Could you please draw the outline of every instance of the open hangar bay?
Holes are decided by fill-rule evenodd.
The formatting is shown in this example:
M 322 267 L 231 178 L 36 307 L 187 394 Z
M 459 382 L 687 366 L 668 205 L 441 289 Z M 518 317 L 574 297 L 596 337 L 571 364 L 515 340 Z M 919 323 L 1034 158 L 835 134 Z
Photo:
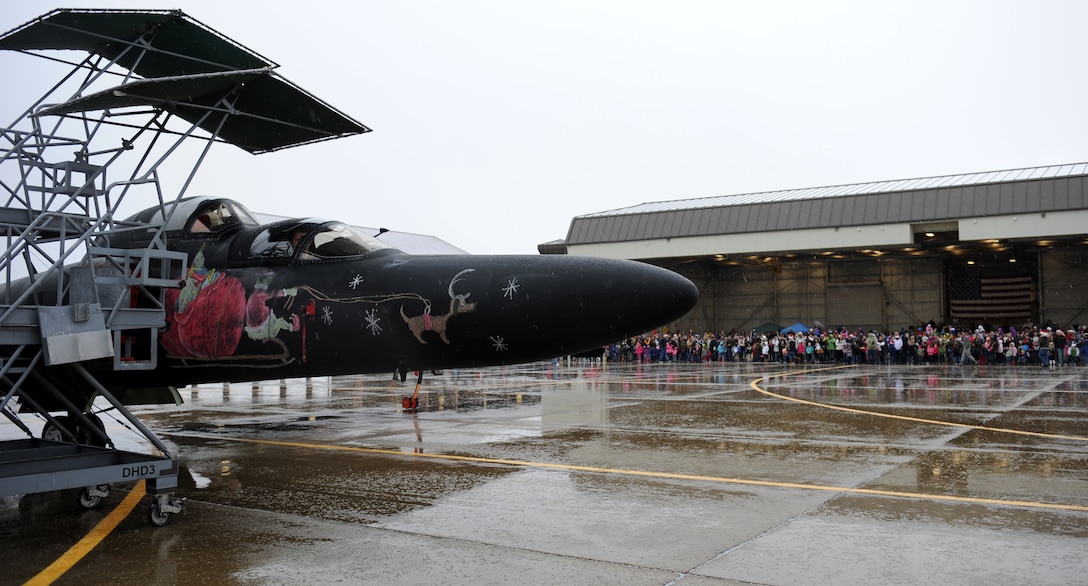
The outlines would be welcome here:
M 830 328 L 894 331 L 927 323 L 1016 328 L 1025 323 L 1071 325 L 1085 322 L 1088 305 L 1088 164 L 1082 163 L 958 175 L 647 203 L 573 218 L 566 240 L 539 246 L 542 252 L 595 255 L 645 260 L 678 271 L 698 284 L 702 297 L 696 310 L 672 326 L 676 331 L 745 331 L 765 323 L 820 322 Z M 1027 279 L 1031 296 L 1022 307 L 984 313 L 954 314 L 950 306 L 955 284 L 983 279 Z

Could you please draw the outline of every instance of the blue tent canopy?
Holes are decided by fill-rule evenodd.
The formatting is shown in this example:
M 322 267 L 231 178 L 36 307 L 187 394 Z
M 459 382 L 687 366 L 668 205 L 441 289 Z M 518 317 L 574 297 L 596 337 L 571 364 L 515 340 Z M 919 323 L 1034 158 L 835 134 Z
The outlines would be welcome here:
M 811 329 L 801 322 L 798 322 L 790 326 L 786 327 L 781 330 L 781 333 L 808 333 Z

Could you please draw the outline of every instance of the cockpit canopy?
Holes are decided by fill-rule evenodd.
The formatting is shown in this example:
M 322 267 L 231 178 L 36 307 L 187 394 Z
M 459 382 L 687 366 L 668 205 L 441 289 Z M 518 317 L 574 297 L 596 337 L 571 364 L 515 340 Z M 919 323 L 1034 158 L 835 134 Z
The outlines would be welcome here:
M 191 215 L 191 219 L 185 229 L 191 233 L 201 233 L 218 232 L 237 225 L 255 225 L 259 223 L 246 208 L 234 201 L 223 199 L 208 200 L 204 206 L 198 209 L 197 213 Z
M 249 247 L 249 256 L 253 259 L 282 258 L 295 258 L 305 260 L 316 260 L 363 256 L 379 250 L 391 249 L 391 246 L 350 226 L 339 222 L 307 219 L 309 220 L 286 220 L 265 226 L 253 237 Z
M 149 241 L 156 227 L 163 227 L 171 248 L 194 254 L 201 250 L 208 261 L 221 266 L 243 266 L 261 263 L 270 259 L 286 261 L 315 261 L 366 256 L 380 250 L 397 250 L 390 245 L 341 222 L 316 219 L 289 219 L 262 225 L 244 206 L 230 199 L 197 197 L 180 200 L 167 221 L 161 208 L 150 208 L 130 218 L 126 223 L 147 226 L 114 237 L 115 245 L 126 247 L 142 246 Z

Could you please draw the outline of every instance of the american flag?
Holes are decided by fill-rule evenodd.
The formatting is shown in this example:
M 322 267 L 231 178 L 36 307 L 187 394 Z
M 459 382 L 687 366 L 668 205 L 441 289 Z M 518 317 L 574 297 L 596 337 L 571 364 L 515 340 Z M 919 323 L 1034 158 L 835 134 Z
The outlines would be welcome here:
M 984 278 L 954 277 L 950 281 L 950 309 L 951 317 L 955 318 L 983 320 L 993 318 L 1030 318 L 1034 291 L 1033 277 L 1006 277 Z

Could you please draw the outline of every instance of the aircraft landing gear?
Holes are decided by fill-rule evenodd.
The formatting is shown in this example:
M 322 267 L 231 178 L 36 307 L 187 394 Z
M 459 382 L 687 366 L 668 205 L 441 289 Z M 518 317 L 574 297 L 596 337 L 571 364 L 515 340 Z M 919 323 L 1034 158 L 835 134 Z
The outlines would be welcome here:
M 402 400 L 402 408 L 407 411 L 414 411 L 418 409 L 419 403 L 419 393 L 423 378 L 423 372 L 421 369 L 418 373 L 417 382 L 413 394 L 409 397 L 404 397 Z
M 65 431 L 69 432 L 75 439 L 77 443 L 101 447 L 107 446 L 110 442 L 104 431 L 104 424 L 98 416 L 92 413 L 82 414 L 94 425 L 101 434 L 101 437 L 87 428 L 85 424 L 70 416 L 59 416 L 55 417 L 56 424 L 50 421 L 45 422 L 40 439 L 56 442 L 68 442 Z M 106 440 L 101 439 L 105 436 Z
M 65 416 L 59 416 L 55 418 L 56 424 L 47 421 L 42 430 L 41 439 L 56 442 L 62 442 L 67 441 L 64 433 L 62 429 L 71 431 L 74 427 L 69 417 Z
M 155 526 L 166 526 L 172 519 L 173 515 L 177 514 L 182 512 L 185 498 L 174 498 L 169 495 L 165 494 L 152 497 L 152 501 L 149 508 L 148 517 L 149 522 Z

